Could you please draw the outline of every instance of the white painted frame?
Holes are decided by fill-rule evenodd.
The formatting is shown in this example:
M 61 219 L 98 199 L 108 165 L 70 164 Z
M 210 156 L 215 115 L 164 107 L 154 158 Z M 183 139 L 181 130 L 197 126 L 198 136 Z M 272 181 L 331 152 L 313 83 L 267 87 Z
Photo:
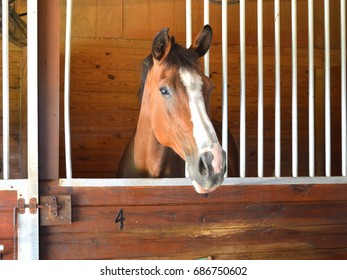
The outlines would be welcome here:
M 308 96 L 309 124 L 309 176 L 298 176 L 298 148 L 297 77 L 297 0 L 292 0 L 291 6 L 292 20 L 292 72 L 293 76 L 292 85 L 292 108 L 293 112 L 292 119 L 292 177 L 281 177 L 281 126 L 280 122 L 281 110 L 280 102 L 281 98 L 280 73 L 281 66 L 280 57 L 280 0 L 274 0 L 275 60 L 275 168 L 274 177 L 263 177 L 263 149 L 264 145 L 263 108 L 263 0 L 257 0 L 258 48 L 258 177 L 246 177 L 246 78 L 245 23 L 246 0 L 240 0 L 240 116 L 240 178 L 225 178 L 223 185 L 229 186 L 236 185 L 258 185 L 271 184 L 275 185 L 286 184 L 347 184 L 347 147 L 342 149 L 342 176 L 330 176 L 330 169 L 330 70 L 329 65 L 330 61 L 329 22 L 329 0 L 324 0 L 325 12 L 324 32 L 325 38 L 325 76 L 326 82 L 325 93 L 326 109 L 325 113 L 326 119 L 326 176 L 315 177 L 314 99 L 314 0 L 308 0 L 308 30 L 309 92 Z M 64 187 L 85 187 L 158 186 L 188 186 L 192 183 L 188 178 L 176 179 L 165 178 L 158 179 L 76 179 L 68 177 L 60 180 L 60 185 Z M 222 18 L 222 97 L 222 144 L 223 148 L 227 153 L 228 147 L 228 85 L 228 31 L 227 27 L 228 17 L 228 0 L 221 0 Z M 341 67 L 341 84 L 341 116 L 342 120 L 341 135 L 341 141 L 347 146 L 346 67 Z M 346 65 L 346 16 L 345 11 L 346 7 L 345 0 L 341 0 L 341 54 L 341 64 Z M 186 0 L 186 46 L 190 47 L 192 40 L 192 5 L 191 0 Z M 209 23 L 209 0 L 204 0 L 204 24 Z M 209 59 L 208 56 L 205 60 L 205 74 L 209 75 Z M 71 17 L 71 9 L 67 9 L 67 19 Z M 69 48 L 70 41 L 65 45 Z M 71 39 L 67 35 L 67 40 Z M 69 142 L 66 146 L 70 146 Z
M 9 85 L 7 80 L 9 71 L 8 62 L 8 0 L 2 0 L 2 15 L 3 20 L 2 24 L 3 36 L 3 78 L 5 77 L 3 88 L 3 140 L 4 152 L 3 156 L 4 174 L 4 178 L 0 180 L 0 191 L 4 190 L 17 191 L 17 198 L 24 198 L 27 204 L 29 199 L 34 197 L 38 199 L 38 78 L 37 74 L 38 54 L 38 47 L 37 0 L 33 0 L 27 1 L 27 64 L 28 102 L 27 106 L 28 134 L 28 165 L 28 179 L 11 179 L 9 167 L 10 166 L 9 155 L 9 128 L 9 102 L 8 95 Z M 18 233 L 17 238 L 18 242 L 17 246 L 18 250 L 17 257 L 20 260 L 35 260 L 39 259 L 39 225 L 38 214 L 30 214 L 27 209 L 25 214 L 18 215 L 17 222 Z

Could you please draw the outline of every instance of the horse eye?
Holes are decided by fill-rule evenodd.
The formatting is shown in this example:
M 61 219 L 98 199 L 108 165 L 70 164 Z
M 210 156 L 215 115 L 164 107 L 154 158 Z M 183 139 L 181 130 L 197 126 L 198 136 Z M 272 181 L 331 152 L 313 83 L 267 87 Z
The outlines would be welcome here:
M 160 89 L 159 89 L 161 94 L 164 96 L 166 96 L 170 95 L 170 93 L 167 87 L 163 86 L 164 87 L 160 87 Z

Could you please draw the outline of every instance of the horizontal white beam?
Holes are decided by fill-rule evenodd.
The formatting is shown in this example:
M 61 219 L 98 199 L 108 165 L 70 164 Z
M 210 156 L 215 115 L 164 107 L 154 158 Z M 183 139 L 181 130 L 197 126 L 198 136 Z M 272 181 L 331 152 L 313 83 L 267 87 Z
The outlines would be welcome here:
M 140 186 L 151 187 L 174 186 L 192 186 L 191 180 L 187 178 L 175 178 L 141 179 L 135 179 L 59 179 L 59 186 L 64 187 L 136 187 Z M 266 177 L 260 178 L 256 177 L 236 178 L 225 178 L 225 179 L 222 185 L 231 187 L 237 185 L 266 185 L 309 184 L 347 184 L 347 181 L 345 177 L 332 176 L 330 177 Z
M 11 179 L 7 180 L 0 180 L 0 191 L 14 191 L 23 190 L 23 192 L 28 185 L 28 180 L 26 179 Z

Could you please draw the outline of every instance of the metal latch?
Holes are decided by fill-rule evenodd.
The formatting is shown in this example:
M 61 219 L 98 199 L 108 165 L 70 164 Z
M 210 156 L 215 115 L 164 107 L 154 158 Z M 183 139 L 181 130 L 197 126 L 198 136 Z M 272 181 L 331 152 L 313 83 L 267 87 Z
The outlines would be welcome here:
M 17 208 L 18 214 L 24 214 L 26 208 L 30 208 L 29 209 L 30 214 L 36 214 L 37 212 L 38 205 L 37 204 L 37 199 L 35 198 L 30 198 L 29 203 L 30 204 L 25 204 L 25 199 L 23 198 L 19 198 L 17 204 Z
M 26 208 L 30 208 L 29 209 L 30 214 L 36 214 L 38 208 L 41 209 L 40 214 L 40 226 L 51 225 L 56 225 L 71 224 L 71 195 L 59 195 L 55 196 L 41 196 L 39 205 L 36 198 L 29 198 L 29 204 L 25 204 L 25 200 L 23 198 L 19 198 L 17 204 L 17 214 L 24 214 Z

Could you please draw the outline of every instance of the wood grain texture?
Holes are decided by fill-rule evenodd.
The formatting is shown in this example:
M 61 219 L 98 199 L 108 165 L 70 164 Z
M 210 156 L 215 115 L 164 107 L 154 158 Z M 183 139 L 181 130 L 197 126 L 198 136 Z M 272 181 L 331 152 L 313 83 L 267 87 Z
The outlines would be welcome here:
M 79 259 L 83 256 L 90 259 L 196 259 L 208 255 L 215 259 L 221 258 L 219 254 L 228 254 L 229 259 L 235 258 L 232 254 L 238 255 L 245 254 L 254 255 L 261 254 L 265 256 L 264 252 L 272 252 L 280 249 L 281 253 L 279 259 L 288 259 L 287 255 L 299 259 L 306 259 L 305 253 L 309 252 L 311 256 L 317 251 L 330 250 L 339 246 L 346 246 L 345 241 L 341 241 L 341 237 L 347 233 L 346 227 L 309 227 L 281 229 L 267 228 L 242 228 L 217 230 L 212 228 L 206 229 L 207 233 L 202 234 L 200 229 L 196 232 L 190 227 L 188 232 L 181 234 L 174 231 L 171 236 L 166 236 L 171 231 L 149 232 L 150 237 L 143 233 L 130 237 L 125 233 L 117 234 L 113 233 L 109 234 L 94 233 L 85 235 L 81 234 L 60 234 L 47 240 L 44 235 L 43 240 L 50 241 L 46 249 L 54 259 Z M 75 237 L 78 242 L 69 243 Z M 324 236 L 324 244 L 319 243 Z M 346 258 L 345 253 L 339 257 Z M 80 256 L 74 253 L 78 251 Z M 46 256 L 41 254 L 44 259 Z M 94 239 L 95 235 L 99 237 Z M 275 255 L 272 259 L 276 259 Z
M 13 237 L 13 214 L 14 208 L 17 203 L 17 191 L 0 191 L 0 244 L 4 245 L 4 250 L 2 253 L 2 258 L 5 260 L 9 260 L 13 259 L 14 242 Z
M 90 188 L 86 187 L 66 188 L 62 188 L 58 187 L 57 182 L 42 182 L 41 195 L 63 194 L 72 196 L 73 205 L 82 207 L 91 206 L 107 206 L 116 205 L 120 207 L 132 205 L 156 205 L 199 204 L 212 203 L 216 204 L 225 203 L 249 203 L 290 202 L 311 202 L 318 201 L 324 203 L 330 201 L 345 201 L 347 196 L 347 190 L 346 185 L 281 185 L 275 186 L 271 185 L 255 186 L 221 186 L 217 191 L 210 194 L 208 198 L 195 193 L 192 186 L 142 187 L 122 187 Z
M 54 187 L 55 182 L 45 182 L 41 189 L 46 194 L 58 192 L 73 195 L 73 221 L 71 225 L 60 227 L 41 227 L 41 257 L 45 259 L 196 259 L 203 256 L 211 256 L 215 259 L 345 259 L 347 255 L 346 221 L 347 195 L 346 186 L 326 186 L 322 185 L 306 186 L 229 186 L 221 187 L 207 198 L 195 193 L 192 187 L 158 187 L 154 189 L 149 187 L 119 188 L 68 188 Z M 122 231 L 115 220 L 121 208 L 123 209 L 124 225 Z
M 96 20 L 97 26 L 97 36 L 103 38 L 123 38 L 123 30 L 122 26 L 123 20 L 123 0 L 97 0 L 97 22 Z
M 10 120 L 9 118 L 10 134 L 10 178 L 22 178 L 21 168 L 22 170 L 21 161 L 21 155 L 20 151 L 21 147 L 21 127 L 20 129 L 21 121 L 21 102 L 22 88 L 23 78 L 21 74 L 22 60 L 22 50 L 10 44 L 9 47 L 10 48 L 9 53 L 9 103 L 10 109 L 9 107 Z M 0 69 L 0 88 L 2 93 L 2 69 Z M 2 162 L 1 165 L 0 172 L 0 176 L 2 179 Z M 2 156 L 2 140 L 0 146 L 1 152 Z M 2 109 L 2 97 L 0 103 Z M 2 138 L 2 128 L 0 134 Z M 2 113 L 0 119 L 2 122 Z M 1 57 L 0 62 L 2 64 L 2 59 Z
M 40 195 L 72 195 L 73 219 L 71 226 L 40 227 L 40 257 L 44 259 L 195 259 L 209 255 L 216 259 L 347 259 L 347 185 L 222 186 L 207 197 L 197 195 L 192 186 L 88 188 L 65 188 L 58 186 L 57 181 L 40 181 Z M 71 71 L 71 97 L 73 169 L 75 177 L 114 177 L 121 154 L 136 125 L 139 104 L 136 95 L 140 79 L 140 63 L 150 51 L 152 38 L 165 24 L 181 43 L 185 38 L 184 0 L 126 1 L 75 0 L 74 7 Z M 247 94 L 247 176 L 253 176 L 256 172 L 257 92 L 256 1 L 250 0 L 246 2 L 247 12 L 246 86 Z M 273 1 L 264 1 L 264 56 L 265 176 L 272 175 L 274 162 L 274 52 Z M 291 157 L 291 94 L 290 1 L 281 1 L 281 25 L 282 165 L 283 175 L 290 175 Z M 299 0 L 298 5 L 298 44 L 299 144 L 299 175 L 308 175 L 307 102 L 307 1 Z M 25 139 L 25 124 L 23 100 L 18 88 L 22 85 L 20 73 L 26 73 L 23 52 L 15 48 L 11 54 L 11 169 L 14 177 L 20 177 L 20 139 Z M 238 143 L 239 135 L 239 5 L 228 6 L 229 60 L 228 64 L 229 80 L 229 127 Z M 333 174 L 340 174 L 339 105 L 339 53 L 336 49 L 339 41 L 338 17 L 331 16 L 332 78 L 332 144 Z M 323 112 L 322 94 L 324 87 L 324 70 L 323 2 L 316 2 L 315 7 L 315 45 L 317 134 L 322 134 Z M 220 6 L 211 5 L 211 24 L 214 30 L 214 43 L 211 50 L 211 77 L 216 86 L 212 99 L 212 116 L 221 120 L 221 49 Z M 0 242 L 5 245 L 4 259 L 11 259 L 13 255 L 13 207 L 16 202 L 16 192 L 0 192 Z M 202 25 L 202 1 L 194 0 L 193 34 L 196 34 Z M 324 142 L 317 135 L 317 172 L 323 162 Z M 63 129 L 60 125 L 60 177 L 64 176 Z M 114 220 L 122 208 L 125 218 L 123 231 Z M 338 0 L 330 2 L 332 16 L 338 5 Z M 60 1 L 64 20 L 64 1 Z M 60 91 L 60 103 L 64 97 Z M 65 54 L 61 48 L 61 58 Z
M 185 40 L 185 0 L 160 0 L 138 1 L 131 0 L 125 1 L 75 0 L 73 7 L 73 36 L 88 38 L 113 38 L 149 40 L 161 29 L 167 27 L 176 31 L 176 37 L 180 40 Z M 247 10 L 246 17 L 246 23 L 247 45 L 257 46 L 257 1 L 248 0 L 244 2 Z M 291 47 L 291 12 L 291 1 L 285 0 L 280 2 L 281 30 L 281 47 Z M 274 1 L 263 1 L 264 46 L 273 46 L 274 40 Z M 307 48 L 308 33 L 307 22 L 308 8 L 306 0 L 298 0 L 297 4 L 298 24 L 299 29 L 297 42 L 299 47 Z M 240 5 L 228 5 L 228 37 L 231 44 L 238 45 L 240 25 L 239 14 Z M 318 0 L 314 7 L 315 48 L 324 48 L 324 37 L 323 33 L 324 23 L 324 3 Z M 340 34 L 339 18 L 335 16 L 339 7 L 339 0 L 330 0 L 331 47 L 334 49 L 339 48 Z M 214 31 L 214 42 L 221 43 L 221 5 L 210 4 L 210 22 Z M 203 2 L 198 0 L 192 0 L 193 18 L 193 34 L 197 33 L 203 24 Z M 65 18 L 65 2 L 61 0 L 62 18 Z M 66 22 L 62 21 L 62 31 Z

